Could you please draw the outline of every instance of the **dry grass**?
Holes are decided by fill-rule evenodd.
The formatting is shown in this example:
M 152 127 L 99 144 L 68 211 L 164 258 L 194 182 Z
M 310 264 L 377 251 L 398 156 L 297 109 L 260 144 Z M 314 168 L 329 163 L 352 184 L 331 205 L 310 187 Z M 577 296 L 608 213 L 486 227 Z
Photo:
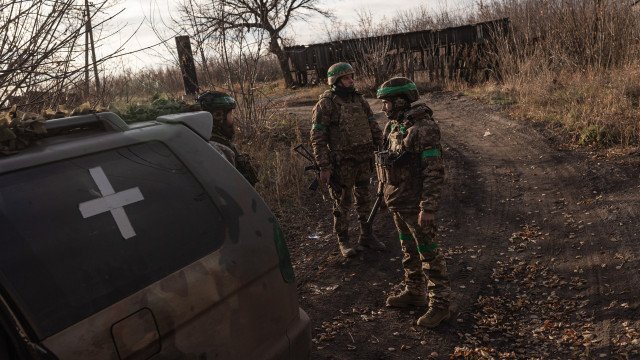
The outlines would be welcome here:
M 294 90 L 286 89 L 282 96 L 284 100 L 285 104 L 284 105 L 289 107 L 304 106 L 312 106 L 318 101 L 319 97 L 324 91 L 328 89 L 328 85 L 324 84 L 319 85 L 302 87 Z
M 259 181 L 255 188 L 262 196 L 273 211 L 277 214 L 279 219 L 290 219 L 297 218 L 299 223 L 307 209 L 306 204 L 303 203 L 304 193 L 309 191 L 306 186 L 314 179 L 309 175 L 304 173 L 304 166 L 309 164 L 292 150 L 295 145 L 308 141 L 308 127 L 302 129 L 301 124 L 302 119 L 298 119 L 295 115 L 287 113 L 283 110 L 279 110 L 273 113 L 270 124 L 259 133 L 249 138 L 238 138 L 239 148 L 251 156 L 259 171 Z M 290 229 L 290 225 L 282 224 L 286 233 Z
M 500 34 L 495 53 L 501 65 L 502 81 L 486 83 L 466 91 L 489 102 L 510 106 L 510 112 L 517 117 L 545 122 L 566 133 L 572 142 L 583 145 L 606 146 L 618 145 L 637 146 L 640 142 L 640 113 L 639 109 L 640 83 L 640 45 L 636 40 L 640 31 L 640 15 L 623 6 L 629 5 L 615 0 L 552 0 L 544 2 L 529 0 L 497 0 L 484 9 L 483 16 L 488 17 L 508 16 L 512 19 L 512 31 L 507 35 Z
M 563 73 L 556 76 L 545 76 L 545 74 L 525 80 L 521 78 L 510 78 L 499 84 L 495 82 L 484 84 L 467 92 L 473 95 L 494 104 L 510 105 L 509 111 L 513 116 L 547 123 L 570 134 L 573 141 L 581 145 L 609 146 L 613 145 L 634 146 L 639 144 L 640 118 L 639 98 L 640 94 L 640 70 L 637 66 L 610 70 L 604 73 L 591 71 L 582 73 Z

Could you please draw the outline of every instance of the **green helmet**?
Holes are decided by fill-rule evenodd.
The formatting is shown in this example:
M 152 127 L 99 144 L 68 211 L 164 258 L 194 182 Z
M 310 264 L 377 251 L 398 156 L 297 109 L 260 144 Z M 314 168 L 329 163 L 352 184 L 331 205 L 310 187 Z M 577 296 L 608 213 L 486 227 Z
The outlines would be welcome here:
M 218 91 L 208 91 L 203 93 L 198 96 L 197 101 L 201 105 L 202 110 L 208 111 L 219 110 L 217 109 L 226 110 L 230 110 L 236 108 L 236 103 L 233 97 L 232 97 L 226 93 Z
M 395 77 L 383 83 L 377 91 L 376 95 L 378 99 L 390 99 L 402 96 L 406 97 L 410 103 L 417 101 L 419 97 L 416 84 L 412 81 L 404 77 Z
M 328 70 L 327 73 L 328 85 L 335 85 L 340 77 L 346 75 L 355 73 L 353 67 L 348 63 L 344 62 L 340 62 L 332 65 Z

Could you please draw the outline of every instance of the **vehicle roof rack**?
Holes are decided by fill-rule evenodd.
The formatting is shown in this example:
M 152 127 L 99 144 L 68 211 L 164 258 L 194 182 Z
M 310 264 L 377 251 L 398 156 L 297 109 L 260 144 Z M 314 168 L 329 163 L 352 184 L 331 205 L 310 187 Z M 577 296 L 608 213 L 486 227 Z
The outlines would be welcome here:
M 83 127 L 91 127 L 103 125 L 105 130 L 121 132 L 128 130 L 129 126 L 117 114 L 110 112 L 104 112 L 100 113 L 95 113 L 48 120 L 44 122 L 44 126 L 47 131 L 54 133 L 66 130 L 70 130 Z

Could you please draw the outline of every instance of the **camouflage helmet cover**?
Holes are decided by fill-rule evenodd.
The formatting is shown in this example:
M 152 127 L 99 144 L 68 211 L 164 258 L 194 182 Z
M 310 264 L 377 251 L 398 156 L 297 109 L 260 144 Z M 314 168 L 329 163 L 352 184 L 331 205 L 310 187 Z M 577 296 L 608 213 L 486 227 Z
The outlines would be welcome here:
M 346 75 L 355 73 L 353 67 L 348 63 L 344 62 L 340 62 L 332 65 L 328 70 L 327 73 L 328 85 L 335 85 L 340 77 Z
M 219 110 L 217 109 L 226 110 L 230 110 L 236 108 L 236 103 L 233 97 L 232 97 L 226 93 L 218 91 L 208 91 L 203 93 L 198 96 L 197 101 L 201 105 L 202 110 L 208 111 Z
M 410 103 L 418 100 L 419 96 L 416 84 L 409 79 L 402 77 L 395 77 L 383 83 L 377 91 L 376 95 L 378 99 L 390 99 L 395 98 L 401 96 L 405 96 Z

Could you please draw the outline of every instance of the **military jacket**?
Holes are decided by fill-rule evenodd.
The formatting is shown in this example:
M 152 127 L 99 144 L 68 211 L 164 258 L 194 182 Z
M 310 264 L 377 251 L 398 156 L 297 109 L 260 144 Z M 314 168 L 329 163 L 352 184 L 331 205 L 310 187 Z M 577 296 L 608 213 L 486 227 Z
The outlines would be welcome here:
M 311 143 L 316 161 L 321 168 L 330 168 L 345 159 L 353 159 L 357 161 L 370 161 L 373 151 L 382 145 L 382 132 L 374 118 L 373 113 L 368 103 L 360 93 L 355 92 L 345 97 L 336 94 L 329 90 L 320 96 L 319 100 L 313 109 L 312 116 Z
M 253 186 L 258 182 L 258 173 L 256 169 L 253 165 L 250 157 L 246 154 L 240 154 L 234 144 L 225 137 L 214 133 L 211 138 L 210 144 L 246 178 L 249 183 Z
M 402 212 L 417 212 L 421 210 L 433 213 L 437 210 L 444 178 L 444 170 L 440 140 L 440 129 L 433 119 L 431 109 L 423 104 L 417 104 L 400 116 L 401 121 L 393 120 L 387 124 L 384 132 L 386 151 L 376 153 L 376 166 L 378 175 L 385 184 L 383 189 L 384 199 L 390 210 Z
M 213 141 L 208 142 L 213 146 L 216 151 L 221 155 L 229 162 L 235 167 L 235 152 L 229 147 L 220 143 Z

